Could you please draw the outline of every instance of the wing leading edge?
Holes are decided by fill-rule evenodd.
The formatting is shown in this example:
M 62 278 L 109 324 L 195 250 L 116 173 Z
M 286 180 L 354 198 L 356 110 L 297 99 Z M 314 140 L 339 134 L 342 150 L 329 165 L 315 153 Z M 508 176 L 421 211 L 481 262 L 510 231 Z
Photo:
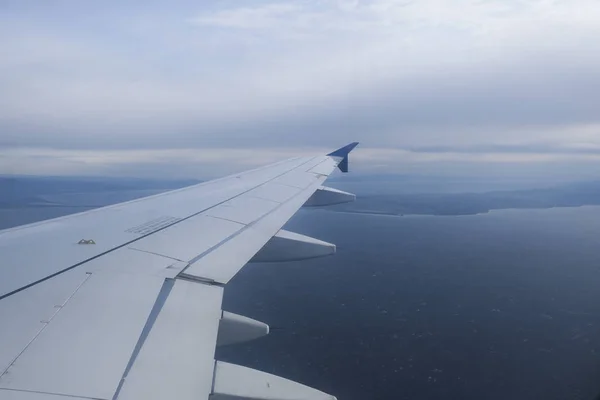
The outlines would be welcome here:
M 296 158 L 254 170 L 163 194 L 0 232 L 0 399 L 33 400 L 86 398 L 103 399 L 243 399 L 333 399 L 330 395 L 282 378 L 214 360 L 215 346 L 248 340 L 268 334 L 268 326 L 261 322 L 221 310 L 223 290 L 229 280 L 248 262 L 300 260 L 334 254 L 336 245 L 282 230 L 282 226 L 303 206 L 321 206 L 354 200 L 354 195 L 322 186 L 336 166 L 346 173 L 349 153 L 357 144 L 353 143 L 324 156 Z

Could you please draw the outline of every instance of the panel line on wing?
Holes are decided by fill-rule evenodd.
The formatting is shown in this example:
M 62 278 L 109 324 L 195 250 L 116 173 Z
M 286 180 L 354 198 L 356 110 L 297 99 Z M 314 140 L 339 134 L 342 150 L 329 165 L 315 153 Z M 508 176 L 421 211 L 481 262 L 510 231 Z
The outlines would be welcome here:
M 61 270 L 55 272 L 45 277 L 4 294 L 0 296 L 0 300 L 5 298 L 50 279 L 84 264 L 90 261 L 98 258 L 116 250 L 125 247 L 146 237 L 163 230 L 194 217 L 236 198 L 241 196 L 296 169 L 312 161 L 318 157 L 313 157 L 303 163 L 283 172 L 280 174 L 240 193 L 232 197 L 217 203 L 170 224 L 162 227 L 156 231 L 154 231 L 112 248 L 94 256 Z M 181 190 L 188 188 L 178 189 Z
M 199 260 L 220 247 L 232 239 L 236 237 L 244 232 L 253 226 L 264 218 L 272 213 L 281 207 L 285 203 L 281 203 L 274 209 L 260 218 L 246 225 L 242 228 L 234 233 L 225 238 L 215 245 L 203 252 L 199 255 L 193 258 L 189 261 L 188 266 L 183 269 L 178 276 L 183 275 L 189 277 L 192 275 L 185 274 L 185 271 L 190 268 L 193 264 Z M 214 280 L 207 278 L 196 276 L 197 278 L 204 279 L 209 282 L 214 282 Z
M 191 282 L 205 285 L 210 286 L 214 286 L 225 287 L 225 285 L 221 283 L 208 278 L 204 278 L 191 275 L 183 273 L 179 273 L 176 277 L 175 279 L 177 279 Z
M 27 344 L 22 350 L 10 363 L 4 371 L 0 375 L 1 379 L 13 366 L 16 361 L 31 345 L 42 333 L 48 326 L 49 324 L 58 314 L 64 307 L 68 303 L 84 284 L 88 281 L 91 276 L 91 273 L 86 273 L 87 276 L 85 278 L 75 289 L 72 294 L 65 299 L 65 300 L 51 317 L 46 320 L 43 325 L 37 333 Z
M 310 168 L 305 171 L 306 172 L 310 173 L 314 173 L 315 172 L 311 172 L 311 170 L 322 164 L 324 164 L 322 163 L 329 161 L 326 159 L 322 161 L 321 161 L 315 165 L 311 166 Z
M 126 248 L 129 250 L 141 252 L 158 256 L 172 260 L 177 261 L 183 262 L 185 263 L 186 261 L 178 259 L 173 257 L 158 253 L 137 248 L 131 247 Z
M 268 216 L 272 214 L 278 210 L 283 206 L 292 200 L 294 198 L 290 198 L 284 202 L 279 204 L 273 209 L 258 219 L 244 226 L 244 227 L 225 238 L 218 243 L 203 252 L 197 256 L 193 258 L 188 262 L 188 266 L 181 271 L 178 276 L 190 276 L 185 273 L 186 270 L 190 268 L 190 266 L 208 254 L 212 252 L 220 247 L 230 240 L 243 233 L 248 229 L 252 227 Z M 212 282 L 210 278 L 197 277 L 201 279 L 206 279 L 207 281 Z M 218 217 L 210 216 L 210 218 L 214 218 L 223 219 Z M 299 193 L 302 193 L 309 188 L 306 188 Z
M 214 365 L 211 389 L 211 394 L 214 393 L 215 389 L 216 380 L 217 376 L 217 363 L 219 362 L 215 359 L 214 361 Z M 222 314 L 223 316 L 223 313 Z
M 247 225 L 243 223 L 232 219 L 231 219 L 220 216 L 212 215 L 204 215 L 205 218 L 210 218 L 215 219 L 222 220 L 230 222 L 241 225 Z
M 283 203 L 282 202 L 275 200 L 264 197 L 259 196 L 255 195 L 249 195 L 251 196 L 247 196 L 250 198 L 262 200 L 279 204 Z
M 189 261 L 188 266 L 181 271 L 180 274 L 184 274 L 187 269 L 195 262 L 202 258 L 206 255 L 218 248 L 228 241 L 234 238 L 254 224 L 256 221 L 247 225 L 246 225 L 239 230 L 225 238 L 218 243 L 203 252 Z
M 278 206 L 266 214 L 262 217 L 246 225 L 239 230 L 230 235 L 222 240 L 218 243 L 203 252 L 197 256 L 191 259 L 186 267 L 180 272 L 178 276 L 192 277 L 191 275 L 186 274 L 185 271 L 190 268 L 193 264 L 199 260 L 220 247 L 232 239 L 236 237 L 244 232 L 253 226 L 264 218 L 272 213 L 286 203 L 280 203 Z M 215 281 L 211 279 L 198 276 L 193 276 L 197 278 L 202 279 L 210 283 Z
M 77 399 L 96 400 L 107 400 L 105 399 L 76 395 L 65 394 L 61 393 L 57 393 L 41 391 L 29 390 L 20 389 L 0 388 L 0 391 L 15 392 L 31 393 L 47 395 L 60 398 L 60 397 Z
M 170 293 L 176 280 L 167 278 L 163 284 L 144 327 L 136 344 L 113 397 L 113 400 L 116 400 L 122 388 L 126 378 L 137 358 L 142 347 L 152 328 Z

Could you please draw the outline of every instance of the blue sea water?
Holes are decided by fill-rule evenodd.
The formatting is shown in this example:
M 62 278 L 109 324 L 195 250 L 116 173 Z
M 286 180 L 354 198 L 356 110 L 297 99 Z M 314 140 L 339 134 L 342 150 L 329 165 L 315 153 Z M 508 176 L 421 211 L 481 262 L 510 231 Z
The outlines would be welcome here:
M 337 256 L 298 263 L 248 265 L 225 289 L 224 309 L 262 320 L 276 327 L 270 335 L 254 342 L 217 350 L 220 358 L 298 380 L 345 399 L 592 399 L 600 390 L 600 207 L 584 207 L 543 210 L 512 210 L 474 216 L 444 217 L 399 217 L 347 214 L 315 210 L 301 211 L 290 223 L 288 228 L 338 244 Z

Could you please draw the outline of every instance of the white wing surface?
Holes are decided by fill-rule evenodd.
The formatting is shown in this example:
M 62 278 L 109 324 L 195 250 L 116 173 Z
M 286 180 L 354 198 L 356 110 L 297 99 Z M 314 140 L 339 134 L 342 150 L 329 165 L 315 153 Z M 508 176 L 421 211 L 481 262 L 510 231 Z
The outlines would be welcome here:
M 300 260 L 335 253 L 335 245 L 280 229 L 301 206 L 334 204 L 354 200 L 354 195 L 321 186 L 336 166 L 347 173 L 348 154 L 357 144 L 353 143 L 325 156 L 296 158 L 221 179 L 141 199 L 11 229 L 0 231 L 0 399 L 23 400 L 112 399 L 333 399 L 330 395 L 279 377 L 214 360 L 215 346 L 253 339 L 268 334 L 268 326 L 261 322 L 223 311 L 221 306 L 224 287 L 245 264 L 252 261 Z

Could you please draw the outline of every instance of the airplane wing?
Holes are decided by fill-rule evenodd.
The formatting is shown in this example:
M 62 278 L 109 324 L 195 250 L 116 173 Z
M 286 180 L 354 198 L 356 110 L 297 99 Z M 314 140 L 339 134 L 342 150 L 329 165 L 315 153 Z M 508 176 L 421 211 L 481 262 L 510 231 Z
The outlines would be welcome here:
M 300 207 L 325 205 L 353 201 L 355 195 L 321 186 L 337 166 L 343 171 L 348 170 L 348 154 L 358 143 L 353 143 L 325 156 L 296 158 L 228 177 L 140 199 L 46 221 L 0 231 L 0 399 L 20 400 L 135 399 L 221 400 L 242 399 L 330 399 L 334 397 L 300 384 L 262 372 L 214 360 L 215 346 L 245 341 L 268 334 L 267 324 L 221 310 L 224 287 L 246 263 L 305 259 L 335 253 L 335 245 L 280 229 Z

